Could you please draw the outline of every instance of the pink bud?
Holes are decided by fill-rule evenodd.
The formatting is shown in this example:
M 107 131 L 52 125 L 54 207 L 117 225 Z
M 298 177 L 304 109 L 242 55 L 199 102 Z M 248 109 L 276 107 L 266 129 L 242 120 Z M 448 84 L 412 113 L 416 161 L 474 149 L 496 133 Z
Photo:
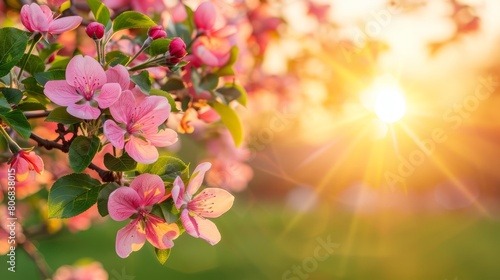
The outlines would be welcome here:
M 207 31 L 212 30 L 215 23 L 216 16 L 216 12 L 215 8 L 211 2 L 204 2 L 197 8 L 194 14 L 194 18 L 195 24 L 198 29 L 202 31 Z
M 162 26 L 158 25 L 158 26 L 151 27 L 148 32 L 148 36 L 152 38 L 154 40 L 162 38 L 167 38 L 167 34 L 165 30 L 164 30 Z
M 104 25 L 98 22 L 90 22 L 86 28 L 86 32 L 89 37 L 94 39 L 95 40 L 101 39 L 104 35 L 105 29 Z
M 168 62 L 172 64 L 176 64 L 180 62 L 182 59 L 187 53 L 186 49 L 186 45 L 182 39 L 178 37 L 174 39 L 170 42 L 169 49 L 170 59 L 169 57 Z

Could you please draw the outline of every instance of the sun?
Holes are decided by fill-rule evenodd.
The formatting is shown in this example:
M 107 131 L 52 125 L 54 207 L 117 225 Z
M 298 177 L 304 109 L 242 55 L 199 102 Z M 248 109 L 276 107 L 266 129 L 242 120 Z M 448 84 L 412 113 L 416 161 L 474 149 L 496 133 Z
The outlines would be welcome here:
M 387 123 L 393 123 L 401 119 L 405 115 L 406 111 L 406 104 L 405 99 L 402 93 L 396 88 L 387 87 L 379 89 L 376 96 L 374 107 L 374 111 L 378 118 Z

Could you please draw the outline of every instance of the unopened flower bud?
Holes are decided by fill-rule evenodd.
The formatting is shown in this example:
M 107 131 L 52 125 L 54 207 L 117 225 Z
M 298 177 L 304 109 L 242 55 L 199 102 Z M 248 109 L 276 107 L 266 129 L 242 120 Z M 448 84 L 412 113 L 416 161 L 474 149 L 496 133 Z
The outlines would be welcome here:
M 160 26 L 155 26 L 150 28 L 148 32 L 148 36 L 152 38 L 154 40 L 162 38 L 167 38 L 167 34 L 163 27 L 159 25 Z
M 179 62 L 187 53 L 186 49 L 186 45 L 182 39 L 177 37 L 173 39 L 170 43 L 169 48 L 169 53 L 171 57 L 171 62 L 175 63 L 175 64 Z M 178 62 L 173 62 L 173 60 L 175 60 Z
M 104 25 L 98 22 L 91 22 L 86 28 L 86 32 L 89 37 L 94 39 L 95 40 L 101 39 L 104 35 L 105 29 Z

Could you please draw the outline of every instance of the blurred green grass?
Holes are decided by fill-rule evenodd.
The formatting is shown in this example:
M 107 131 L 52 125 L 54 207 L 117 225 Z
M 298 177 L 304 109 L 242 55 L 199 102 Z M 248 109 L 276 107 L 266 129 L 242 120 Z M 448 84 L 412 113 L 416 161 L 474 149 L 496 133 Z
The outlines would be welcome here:
M 141 251 L 133 253 L 126 259 L 120 259 L 114 252 L 115 232 L 125 224 L 112 221 L 97 225 L 90 230 L 73 234 L 65 232 L 53 238 L 39 241 L 38 245 L 51 268 L 56 269 L 62 265 L 74 263 L 84 256 L 102 262 L 111 279 L 121 280 L 144 279 L 300 279 L 369 279 L 420 280 L 424 279 L 449 280 L 495 280 L 500 279 L 499 255 L 500 251 L 500 223 L 493 219 L 466 212 L 414 213 L 397 211 L 357 214 L 340 209 L 325 202 L 321 203 L 312 211 L 297 218 L 297 214 L 278 202 L 270 203 L 265 202 L 244 204 L 239 201 L 230 212 L 215 220 L 222 234 L 222 240 L 217 246 L 211 246 L 201 240 L 184 235 L 179 238 L 166 265 L 162 266 L 156 260 L 152 247 L 148 243 Z M 290 274 L 284 277 L 284 273 L 295 265 L 302 266 L 303 261 L 314 256 L 315 248 L 319 246 L 318 238 L 325 240 L 329 239 L 340 246 L 325 261 L 318 261 L 317 269 L 301 276 Z M 9 273 L 5 261 L 0 274 L 0 279 L 40 279 L 33 264 L 22 251 L 18 249 L 17 273 Z M 123 272 L 129 277 L 120 278 Z

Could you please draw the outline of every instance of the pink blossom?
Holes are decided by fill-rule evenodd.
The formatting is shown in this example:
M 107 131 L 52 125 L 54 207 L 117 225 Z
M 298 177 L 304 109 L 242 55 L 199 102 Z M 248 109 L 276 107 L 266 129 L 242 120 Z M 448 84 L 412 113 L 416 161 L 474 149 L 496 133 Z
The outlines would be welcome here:
M 49 7 L 45 5 L 41 6 L 35 3 L 29 4 L 31 5 L 25 4 L 22 8 L 20 14 L 23 25 L 31 32 L 39 32 L 45 35 L 50 34 L 60 34 L 67 31 L 72 30 L 79 26 L 82 20 L 81 16 L 69 16 L 56 19 L 53 18 L 53 14 Z
M 197 39 L 193 45 L 193 55 L 203 64 L 214 67 L 220 67 L 225 65 L 229 61 L 230 57 L 231 44 L 225 39 L 214 37 L 209 37 L 203 36 Z
M 180 176 L 175 179 L 171 193 L 177 209 L 182 210 L 181 215 L 181 220 L 187 233 L 197 238 L 202 238 L 210 244 L 215 245 L 221 240 L 221 236 L 215 224 L 206 218 L 216 218 L 228 211 L 232 206 L 234 198 L 230 193 L 225 190 L 217 188 L 207 188 L 198 194 L 194 195 L 200 187 L 203 181 L 205 173 L 210 169 L 211 164 L 207 162 L 197 166 L 186 188 Z
M 173 240 L 179 236 L 179 228 L 175 223 L 169 224 L 159 217 L 150 213 L 153 205 L 161 201 L 165 194 L 165 189 L 163 181 L 158 175 L 147 174 L 143 174 L 136 177 L 132 182 L 129 187 L 121 187 L 111 193 L 108 202 L 108 208 L 110 217 L 116 221 L 123 221 L 135 215 L 137 217 L 123 228 L 118 231 L 116 241 L 116 252 L 121 258 L 125 258 L 129 256 L 131 252 L 140 250 L 147 239 L 154 247 L 161 249 L 167 249 L 174 246 Z
M 204 31 L 211 31 L 214 27 L 216 19 L 216 10 L 214 6 L 211 2 L 204 2 L 198 6 L 194 13 L 194 20 L 195 24 L 199 31 L 203 32 Z
M 104 36 L 105 30 L 105 29 L 104 25 L 98 22 L 93 22 L 89 23 L 85 30 L 88 36 L 93 39 L 96 40 L 100 39 Z
M 25 180 L 28 178 L 29 172 L 33 170 L 37 172 L 37 173 L 41 175 L 44 169 L 44 164 L 42 159 L 32 151 L 28 152 L 22 150 L 14 156 L 11 163 L 11 168 L 15 170 L 16 180 L 20 182 Z
M 169 58 L 167 58 L 167 63 L 173 64 L 177 64 L 178 63 L 185 57 L 187 53 L 186 49 L 186 45 L 184 41 L 180 38 L 178 37 L 173 39 L 170 43 L 169 48 Z
M 178 23 L 182 22 L 187 19 L 188 16 L 187 13 L 186 9 L 183 3 L 179 1 L 179 2 L 172 7 L 169 8 L 169 11 L 172 18 L 172 20 L 174 23 Z
M 46 83 L 44 92 L 48 98 L 58 105 L 63 106 L 67 106 L 67 112 L 76 117 L 83 119 L 96 119 L 100 116 L 101 112 L 99 108 L 103 109 L 107 108 L 117 101 L 120 96 L 123 86 L 130 83 L 128 73 L 124 67 L 120 65 L 115 66 L 109 73 L 106 73 L 98 62 L 91 57 L 87 56 L 77 55 L 69 62 L 66 72 L 66 80 L 60 80 L 50 81 Z M 107 76 L 113 77 L 109 83 Z
M 108 7 L 115 10 L 126 7 L 130 7 L 134 10 L 145 14 L 149 14 L 153 12 L 160 12 L 166 9 L 166 7 L 163 0 L 104 0 L 103 3 Z
M 159 26 L 154 26 L 149 29 L 148 34 L 149 37 L 154 40 L 162 38 L 167 38 L 167 34 L 166 32 L 161 25 L 157 25 Z
M 159 155 L 156 147 L 164 147 L 174 144 L 177 140 L 177 133 L 171 129 L 165 129 L 158 131 L 158 127 L 166 121 L 170 113 L 170 106 L 167 99 L 161 96 L 149 96 L 141 98 L 136 98 L 132 91 L 128 90 L 123 92 L 119 100 L 109 109 L 114 120 L 107 120 L 104 124 L 104 133 L 113 146 L 119 149 L 125 148 L 126 152 L 137 162 L 149 164 L 157 160 Z
M 88 264 L 83 265 L 67 266 L 69 265 L 62 266 L 58 268 L 53 277 L 54 280 L 108 280 L 108 273 L 103 269 L 102 265 L 98 262 L 93 262 Z

